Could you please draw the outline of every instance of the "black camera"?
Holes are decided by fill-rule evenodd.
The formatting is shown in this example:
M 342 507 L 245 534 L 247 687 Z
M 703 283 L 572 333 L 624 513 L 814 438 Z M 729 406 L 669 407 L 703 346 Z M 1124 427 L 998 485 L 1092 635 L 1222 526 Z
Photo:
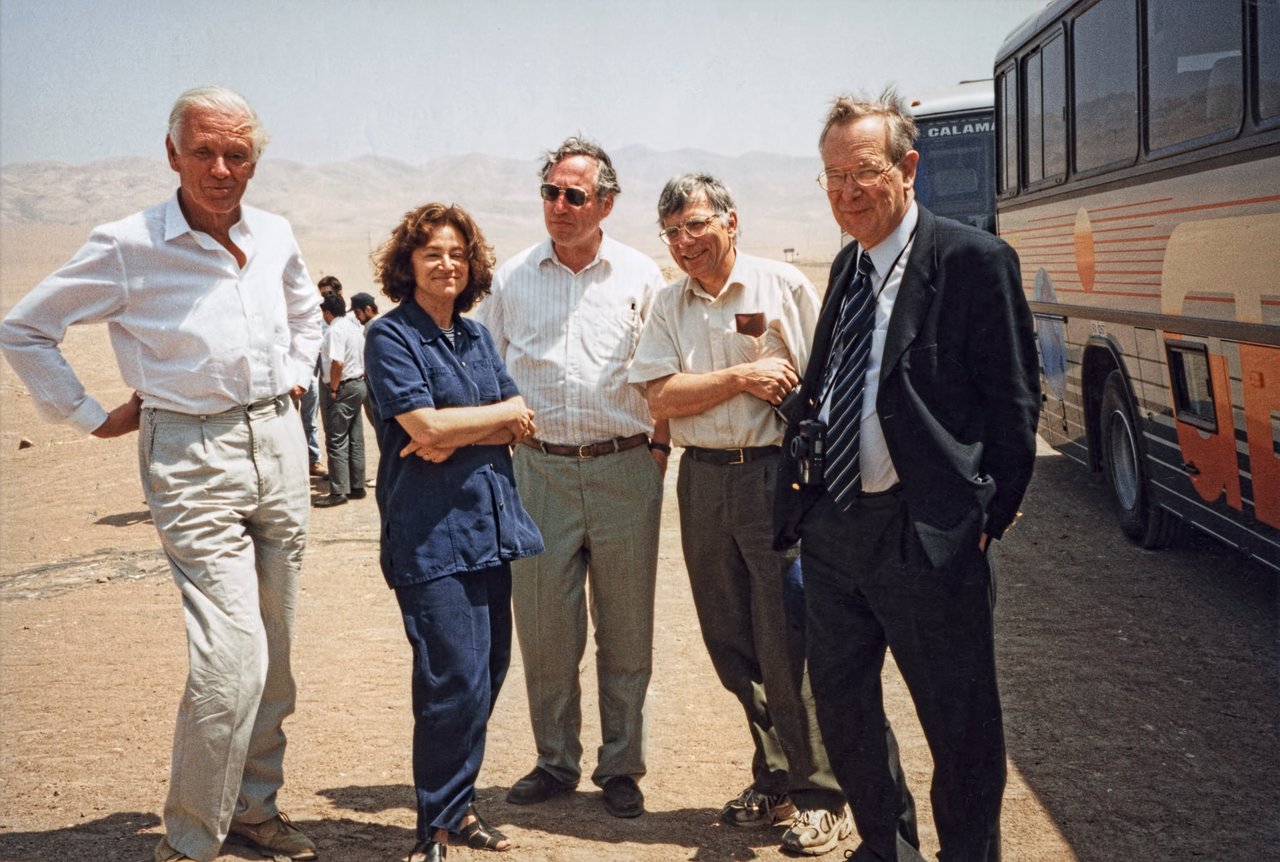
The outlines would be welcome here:
M 800 483 L 805 486 L 821 486 L 824 482 L 826 424 L 819 420 L 803 420 L 796 425 L 796 433 L 790 443 L 790 455 L 798 463 Z

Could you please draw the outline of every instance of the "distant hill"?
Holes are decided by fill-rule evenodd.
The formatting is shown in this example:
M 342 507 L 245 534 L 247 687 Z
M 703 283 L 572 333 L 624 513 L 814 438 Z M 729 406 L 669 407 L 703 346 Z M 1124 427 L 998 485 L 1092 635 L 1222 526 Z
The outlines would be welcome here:
M 535 162 L 473 154 L 436 159 L 420 166 L 373 156 L 317 166 L 270 158 L 268 151 L 245 199 L 249 204 L 287 216 L 305 244 L 337 241 L 374 247 L 383 240 L 403 212 L 431 199 L 460 203 L 473 214 L 502 258 L 544 237 Z M 656 238 L 656 199 L 667 178 L 688 170 L 706 171 L 722 178 L 736 194 L 742 232 L 739 247 L 748 252 L 782 259 L 784 248 L 794 248 L 802 261 L 830 260 L 839 242 L 824 195 L 814 181 L 819 159 L 756 153 L 730 157 L 697 150 L 659 152 L 632 145 L 612 152 L 623 192 L 604 228 L 617 238 L 666 261 L 666 251 Z M 110 221 L 166 198 L 177 181 L 163 158 L 119 157 L 78 165 L 49 162 L 19 163 L 0 168 L 0 224 L 96 224 Z

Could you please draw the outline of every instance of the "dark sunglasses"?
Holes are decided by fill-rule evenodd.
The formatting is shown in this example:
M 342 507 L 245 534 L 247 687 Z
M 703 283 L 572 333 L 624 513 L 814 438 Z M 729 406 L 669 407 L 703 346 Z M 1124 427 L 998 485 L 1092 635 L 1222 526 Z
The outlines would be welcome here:
M 540 197 L 545 201 L 553 203 L 563 194 L 567 203 L 575 207 L 580 207 L 584 205 L 587 199 L 587 193 L 581 189 L 570 187 L 562 187 L 549 183 L 545 183 L 540 186 Z

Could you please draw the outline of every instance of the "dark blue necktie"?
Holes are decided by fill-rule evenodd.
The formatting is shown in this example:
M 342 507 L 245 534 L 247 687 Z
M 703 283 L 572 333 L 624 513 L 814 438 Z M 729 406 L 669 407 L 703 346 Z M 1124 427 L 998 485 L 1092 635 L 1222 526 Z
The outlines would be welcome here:
M 863 252 L 858 262 L 856 275 L 846 295 L 836 329 L 833 344 L 839 353 L 832 372 L 826 441 L 826 457 L 825 480 L 828 491 L 842 509 L 847 509 L 859 488 L 860 478 L 859 443 L 864 383 L 870 354 L 876 306 L 876 298 L 871 284 L 874 267 L 868 254 Z

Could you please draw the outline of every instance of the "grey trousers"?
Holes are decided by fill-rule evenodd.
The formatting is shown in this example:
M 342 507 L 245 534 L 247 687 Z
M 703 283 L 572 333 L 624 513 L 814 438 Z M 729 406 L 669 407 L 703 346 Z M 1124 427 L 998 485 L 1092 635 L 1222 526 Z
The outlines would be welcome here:
M 354 378 L 342 382 L 336 396 L 332 395 L 326 383 L 324 393 L 328 400 L 328 415 L 325 427 L 329 480 L 331 493 L 345 495 L 365 487 L 366 472 L 362 409 L 367 396 L 367 384 L 363 378 Z
M 541 529 L 546 549 L 541 555 L 512 562 L 513 611 L 524 670 L 538 765 L 569 784 L 580 780 L 582 754 L 579 667 L 585 651 L 588 611 L 594 623 L 602 741 L 592 779 L 598 786 L 614 775 L 644 775 L 644 706 L 652 668 L 653 609 L 663 478 L 648 449 L 644 446 L 590 460 L 547 454 L 518 444 L 514 459 L 516 480 L 524 506 Z
M 773 496 L 779 455 L 736 465 L 719 466 L 683 457 L 677 483 L 683 550 L 704 642 L 721 683 L 742 704 L 753 741 L 752 784 L 758 792 L 773 795 L 789 792 L 797 807 L 839 810 L 845 802 L 821 741 L 806 668 L 803 617 L 798 613 L 787 614 L 784 583 L 790 569 L 798 563 L 798 550 L 779 552 L 772 549 Z
M 266 403 L 211 416 L 193 416 L 145 408 L 139 435 L 139 460 L 144 493 L 182 599 L 188 646 L 189 672 L 176 723 L 169 793 L 163 810 L 167 839 L 174 848 L 200 862 L 215 858 L 233 820 L 253 824 L 277 815 L 276 794 L 283 782 L 284 735 L 281 722 L 294 710 L 296 694 L 289 661 L 309 505 L 306 446 L 299 417 L 287 395 Z

